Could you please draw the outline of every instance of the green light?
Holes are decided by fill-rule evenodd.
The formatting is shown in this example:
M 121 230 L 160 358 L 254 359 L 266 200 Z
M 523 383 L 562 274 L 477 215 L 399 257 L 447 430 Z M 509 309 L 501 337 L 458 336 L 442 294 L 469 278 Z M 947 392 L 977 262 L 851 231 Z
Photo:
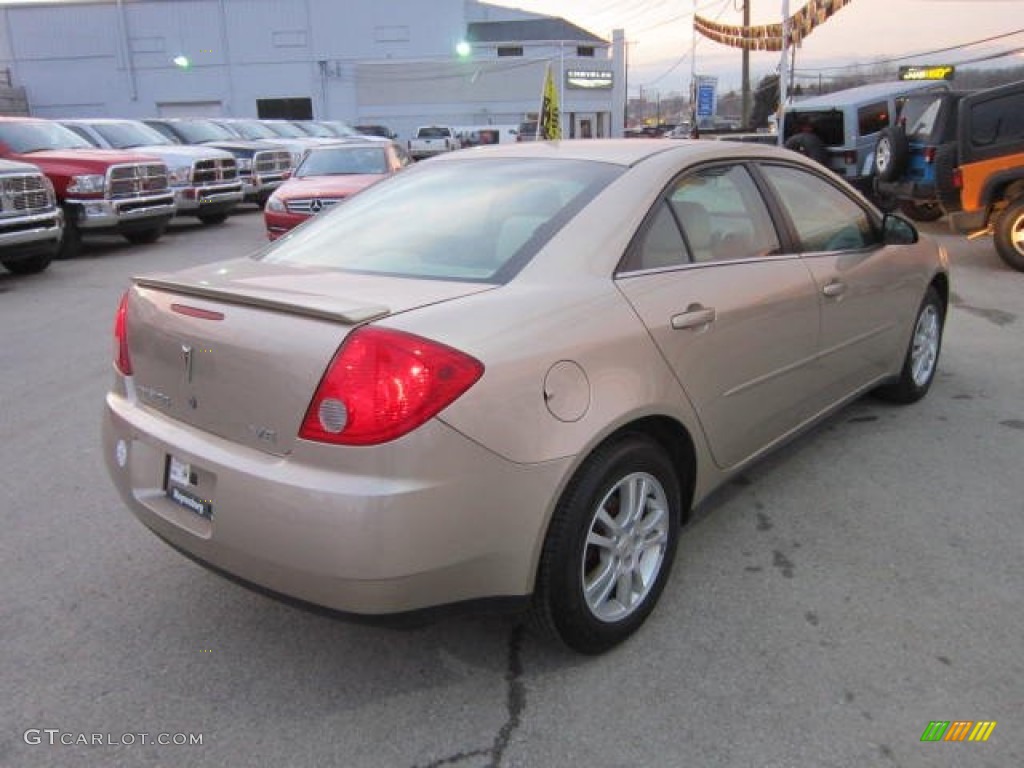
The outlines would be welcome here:
M 460 58 L 464 58 L 469 56 L 472 50 L 472 49 L 469 43 L 463 40 L 459 42 L 456 46 L 456 52 Z
M 189 58 L 184 55 L 178 55 L 172 60 L 174 64 L 180 68 L 184 69 L 188 69 L 191 63 Z

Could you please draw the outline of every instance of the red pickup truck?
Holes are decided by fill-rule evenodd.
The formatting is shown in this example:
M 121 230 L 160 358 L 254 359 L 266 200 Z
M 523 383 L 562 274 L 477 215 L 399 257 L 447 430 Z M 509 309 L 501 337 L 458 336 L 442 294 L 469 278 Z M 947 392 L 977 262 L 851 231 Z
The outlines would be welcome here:
M 156 242 L 175 213 L 174 194 L 169 187 L 167 167 L 157 158 L 120 151 L 96 149 L 71 131 L 54 122 L 37 118 L 0 117 L 0 158 L 31 163 L 39 167 L 52 183 L 65 217 L 65 226 L 59 254 L 65 258 L 76 256 L 81 246 L 81 238 L 84 233 L 121 234 L 134 244 Z

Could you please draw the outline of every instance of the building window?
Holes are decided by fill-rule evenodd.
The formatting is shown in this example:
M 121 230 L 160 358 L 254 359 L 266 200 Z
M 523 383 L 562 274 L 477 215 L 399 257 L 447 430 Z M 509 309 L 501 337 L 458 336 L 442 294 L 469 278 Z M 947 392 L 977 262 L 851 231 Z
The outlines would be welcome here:
M 276 119 L 309 120 L 313 118 L 311 98 L 297 98 L 257 99 L 257 113 L 259 119 Z
M 577 57 L 594 57 L 595 53 L 594 47 L 590 46 L 577 46 Z
M 497 56 L 502 57 L 512 56 L 521 57 L 524 55 L 524 50 L 522 46 L 499 46 L 497 49 Z

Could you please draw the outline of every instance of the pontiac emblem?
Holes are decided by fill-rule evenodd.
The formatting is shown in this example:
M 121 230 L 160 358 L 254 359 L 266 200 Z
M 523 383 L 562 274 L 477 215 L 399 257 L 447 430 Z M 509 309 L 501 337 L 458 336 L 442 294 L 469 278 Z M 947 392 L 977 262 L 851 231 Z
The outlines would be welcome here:
M 323 209 L 323 204 L 321 200 L 317 198 L 312 200 L 310 204 L 310 210 L 314 213 L 318 213 Z
M 182 344 L 181 350 L 185 373 L 186 382 L 191 383 L 192 381 L 193 365 L 193 350 L 190 345 Z

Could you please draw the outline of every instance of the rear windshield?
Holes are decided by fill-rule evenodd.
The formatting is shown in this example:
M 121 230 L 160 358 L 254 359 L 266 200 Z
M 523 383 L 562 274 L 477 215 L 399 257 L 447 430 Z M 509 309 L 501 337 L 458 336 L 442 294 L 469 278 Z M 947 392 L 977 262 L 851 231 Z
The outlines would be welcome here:
M 420 128 L 417 134 L 417 137 L 423 139 L 446 138 L 452 136 L 449 128 L 434 127 L 436 128 Z
M 417 278 L 503 283 L 517 272 L 577 212 L 625 169 L 618 165 L 578 160 L 488 158 L 427 164 L 410 168 L 333 207 L 269 246 L 254 258 L 272 262 L 334 268 L 346 271 Z
M 910 98 L 905 101 L 902 107 L 899 121 L 903 126 L 908 137 L 920 140 L 925 140 L 932 136 L 942 105 L 942 98 L 937 96 L 929 98 Z
M 826 146 L 840 147 L 844 145 L 845 140 L 843 112 L 837 110 L 823 110 L 819 111 L 790 111 L 785 114 L 784 137 L 787 139 L 796 133 L 800 132 L 802 126 L 806 121 Z

